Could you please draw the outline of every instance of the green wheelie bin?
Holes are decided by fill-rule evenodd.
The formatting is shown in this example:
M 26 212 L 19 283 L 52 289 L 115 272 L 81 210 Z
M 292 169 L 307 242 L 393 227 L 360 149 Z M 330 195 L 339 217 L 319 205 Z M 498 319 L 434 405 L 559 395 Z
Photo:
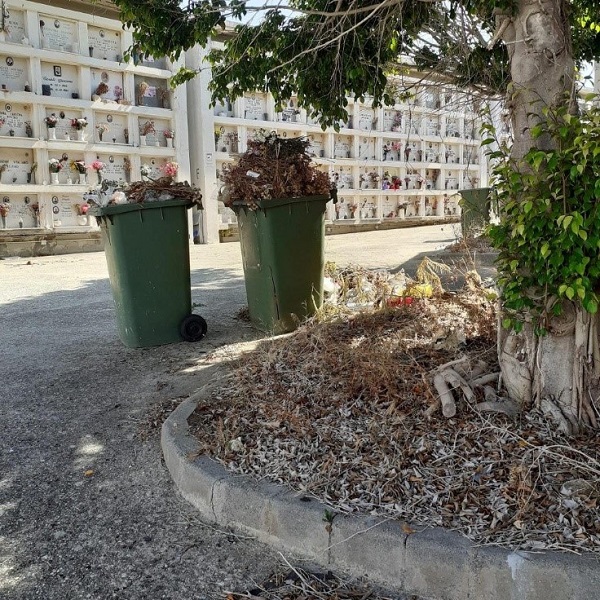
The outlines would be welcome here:
M 244 204 L 234 202 L 233 208 L 237 214 L 246 290 L 250 317 L 254 326 L 267 333 L 278 334 L 293 331 L 301 321 L 315 313 L 322 303 L 323 289 L 325 210 L 329 195 L 255 201 L 258 209 L 252 210 Z
M 204 318 L 192 314 L 188 228 L 186 209 L 192 206 L 187 200 L 171 199 L 172 200 L 93 207 L 89 212 L 96 217 L 101 230 L 116 313 L 118 333 L 123 344 L 129 347 L 148 347 L 183 341 L 195 341 L 204 337 L 207 327 Z
M 467 190 L 459 190 L 458 192 L 461 196 L 460 207 L 461 205 L 461 228 L 463 237 L 470 237 L 481 233 L 490 221 L 490 210 L 492 205 L 490 193 L 490 188 L 475 188 Z

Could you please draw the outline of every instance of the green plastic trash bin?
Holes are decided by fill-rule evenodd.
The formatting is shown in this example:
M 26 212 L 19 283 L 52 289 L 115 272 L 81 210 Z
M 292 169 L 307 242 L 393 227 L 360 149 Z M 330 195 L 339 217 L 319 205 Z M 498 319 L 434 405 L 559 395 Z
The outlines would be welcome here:
M 250 210 L 246 205 L 233 205 L 237 215 L 248 305 L 251 321 L 257 328 L 268 333 L 278 334 L 293 331 L 301 321 L 313 314 L 322 303 L 324 256 L 324 213 L 329 196 L 306 197 L 256 201 L 258 210 Z
M 469 237 L 480 234 L 490 222 L 490 215 L 491 203 L 490 188 L 476 188 L 467 190 L 459 190 L 462 200 L 460 201 L 461 209 L 461 228 L 463 237 Z
M 141 204 L 127 204 L 92 208 L 89 213 L 96 217 L 101 229 L 111 285 L 116 311 L 118 333 L 121 340 L 127 347 L 145 347 L 199 339 L 206 333 L 206 322 L 198 315 L 191 315 L 190 266 L 188 240 L 188 227 L 186 209 L 191 206 L 187 200 L 174 199 Z

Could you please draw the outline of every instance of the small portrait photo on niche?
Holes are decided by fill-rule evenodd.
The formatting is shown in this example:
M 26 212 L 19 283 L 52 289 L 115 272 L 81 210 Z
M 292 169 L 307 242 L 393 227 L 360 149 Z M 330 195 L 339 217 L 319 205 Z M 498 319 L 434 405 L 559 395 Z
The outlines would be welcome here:
M 109 163 L 112 163 L 110 164 L 114 163 L 114 156 L 110 155 L 112 156 L 109 156 Z
M 61 77 L 62 75 L 62 67 L 60 66 L 56 66 L 56 64 L 53 68 L 54 74 L 56 77 Z
M 58 29 L 60 28 L 60 22 L 57 18 L 54 22 L 54 27 Z
M 7 57 L 5 63 L 6 61 L 7 66 L 9 66 L 9 67 L 14 65 L 14 60 L 11 56 Z
M 53 196 L 51 202 L 52 200 L 52 204 L 58 204 L 59 200 L 57 196 Z
M 106 116 L 106 120 L 108 123 L 112 123 L 113 121 L 113 116 L 110 114 Z

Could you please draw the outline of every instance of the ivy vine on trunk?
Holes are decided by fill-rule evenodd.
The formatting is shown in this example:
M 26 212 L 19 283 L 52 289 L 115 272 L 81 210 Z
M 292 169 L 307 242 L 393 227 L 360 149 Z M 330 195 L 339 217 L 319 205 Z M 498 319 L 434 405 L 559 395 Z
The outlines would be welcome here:
M 511 397 L 525 403 L 533 400 L 556 420 L 564 432 L 573 434 L 585 426 L 597 428 L 600 388 L 600 354 L 598 332 L 598 297 L 600 287 L 600 109 L 590 106 L 579 115 L 572 115 L 566 102 L 554 110 L 544 109 L 542 121 L 531 129 L 532 141 L 545 139 L 546 151 L 533 146 L 520 161 L 501 150 L 490 152 L 491 159 L 498 161 L 493 172 L 493 182 L 502 212 L 501 223 L 489 229 L 492 241 L 499 250 L 498 267 L 502 299 L 504 331 L 501 335 L 501 360 L 505 382 Z M 488 137 L 483 144 L 493 142 L 495 137 Z

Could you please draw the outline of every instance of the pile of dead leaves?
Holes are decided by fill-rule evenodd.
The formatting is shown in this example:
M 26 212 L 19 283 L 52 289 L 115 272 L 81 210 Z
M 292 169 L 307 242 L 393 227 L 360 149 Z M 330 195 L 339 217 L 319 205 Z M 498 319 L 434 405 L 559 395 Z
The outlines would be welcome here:
M 552 548 L 600 552 L 600 486 L 599 442 L 595 438 L 568 439 L 558 436 L 542 414 L 532 408 L 512 418 L 504 414 L 482 414 L 474 408 L 484 395 L 476 388 L 473 401 L 457 400 L 457 414 L 447 419 L 436 406 L 438 400 L 432 376 L 441 365 L 461 358 L 468 379 L 468 365 L 486 364 L 490 371 L 496 370 L 496 306 L 485 290 L 471 289 L 460 293 L 413 299 L 413 303 L 360 312 L 329 314 L 325 321 L 308 323 L 289 336 L 267 340 L 233 362 L 228 378 L 196 411 L 189 421 L 203 451 L 223 463 L 229 470 L 275 481 L 321 500 L 336 511 L 364 513 L 458 530 L 477 543 L 491 543 L 526 549 Z
M 261 139 L 248 140 L 248 149 L 235 164 L 224 165 L 221 176 L 224 186 L 220 198 L 226 206 L 244 204 L 254 210 L 258 207 L 257 202 L 263 200 L 312 196 L 329 196 L 331 186 L 328 174 L 321 171 L 311 162 L 312 158 L 308 151 L 310 143 L 307 138 L 282 138 L 273 133 Z

